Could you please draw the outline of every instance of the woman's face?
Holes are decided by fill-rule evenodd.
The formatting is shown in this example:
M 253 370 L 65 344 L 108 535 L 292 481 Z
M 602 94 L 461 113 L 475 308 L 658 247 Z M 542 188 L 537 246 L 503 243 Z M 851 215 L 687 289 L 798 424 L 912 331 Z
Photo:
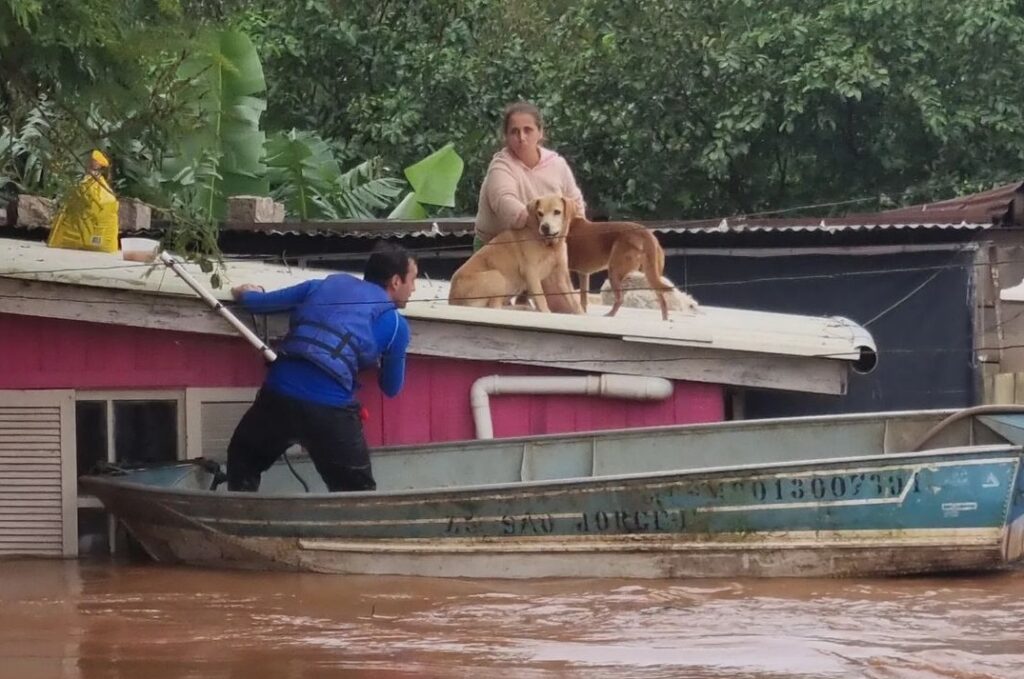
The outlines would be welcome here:
M 540 143 L 543 139 L 543 131 L 538 125 L 533 115 L 526 113 L 514 113 L 509 117 L 505 132 L 505 140 L 507 148 L 523 162 L 535 161 L 537 156 Z

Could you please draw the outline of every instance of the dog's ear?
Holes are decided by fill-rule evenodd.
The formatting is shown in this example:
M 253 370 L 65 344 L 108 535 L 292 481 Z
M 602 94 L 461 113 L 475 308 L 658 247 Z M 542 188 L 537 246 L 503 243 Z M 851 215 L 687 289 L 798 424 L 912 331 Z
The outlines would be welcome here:
M 539 199 L 533 199 L 528 202 L 526 206 L 527 215 L 526 224 L 531 225 L 538 223 L 537 213 L 539 205 Z
M 563 209 L 563 224 L 568 228 L 569 226 L 577 216 L 576 204 L 574 200 L 573 200 L 564 196 L 562 197 Z

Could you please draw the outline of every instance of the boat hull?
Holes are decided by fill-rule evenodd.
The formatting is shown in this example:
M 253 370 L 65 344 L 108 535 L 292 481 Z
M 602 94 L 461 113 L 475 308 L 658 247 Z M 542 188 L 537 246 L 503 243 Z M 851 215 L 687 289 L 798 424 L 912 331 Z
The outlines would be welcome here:
M 128 480 L 82 479 L 156 560 L 202 566 L 337 573 L 510 578 L 561 577 L 677 578 L 704 577 L 846 577 L 974 571 L 1001 567 L 1022 557 L 1024 524 L 1020 447 L 1007 445 L 927 453 L 824 460 L 769 466 L 596 478 L 415 492 L 268 496 L 155 489 Z
M 214 537 L 205 531 L 135 523 L 132 532 L 156 561 L 212 568 L 299 571 L 321 573 L 507 579 L 554 578 L 625 578 L 630 579 L 764 577 L 871 577 L 985 571 L 1007 566 L 1001 535 L 994 533 L 930 538 L 888 537 L 883 541 L 816 540 L 812 543 L 780 540 L 772 543 L 741 543 L 632 540 L 613 539 L 577 540 L 524 539 L 501 541 L 468 540 L 418 543 L 409 541 L 347 541 L 252 537 L 228 541 Z

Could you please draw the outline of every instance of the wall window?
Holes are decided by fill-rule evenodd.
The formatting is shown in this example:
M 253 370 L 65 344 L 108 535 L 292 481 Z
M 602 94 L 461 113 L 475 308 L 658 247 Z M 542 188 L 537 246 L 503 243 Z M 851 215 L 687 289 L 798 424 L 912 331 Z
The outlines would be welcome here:
M 179 459 L 179 443 L 178 410 L 179 404 L 177 400 L 149 400 L 135 401 L 117 400 L 110 403 L 113 410 L 114 432 L 114 461 L 123 464 L 143 464 L 173 461 Z
M 132 466 L 174 461 L 185 457 L 184 392 L 180 390 L 166 391 L 146 391 L 76 392 L 76 435 L 78 475 L 88 474 L 103 462 Z M 102 506 L 97 499 L 79 492 L 79 547 L 82 554 L 97 554 L 117 550 L 124 541 L 111 520 L 97 520 L 102 514 Z
M 108 461 L 107 402 L 103 401 L 80 401 L 75 402 L 76 429 L 77 475 L 81 476 L 92 472 L 98 467 L 99 463 Z

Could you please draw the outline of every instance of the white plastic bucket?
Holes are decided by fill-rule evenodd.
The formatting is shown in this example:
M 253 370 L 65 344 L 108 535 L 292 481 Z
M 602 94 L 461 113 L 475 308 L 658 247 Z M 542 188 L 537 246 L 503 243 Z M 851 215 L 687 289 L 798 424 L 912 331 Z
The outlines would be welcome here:
M 150 262 L 154 260 L 159 251 L 160 241 L 146 238 L 121 238 L 122 256 L 124 260 L 144 262 Z

